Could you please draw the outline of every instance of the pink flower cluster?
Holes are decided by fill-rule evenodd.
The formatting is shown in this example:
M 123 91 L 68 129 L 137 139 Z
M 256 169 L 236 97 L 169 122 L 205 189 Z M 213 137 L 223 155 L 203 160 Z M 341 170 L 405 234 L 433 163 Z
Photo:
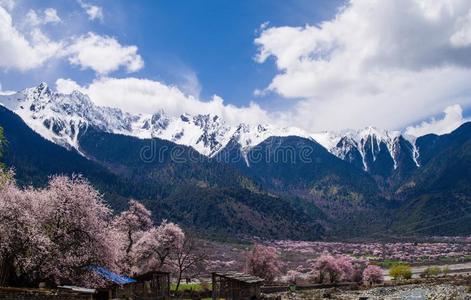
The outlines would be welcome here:
M 263 278 L 268 282 L 272 282 L 281 272 L 281 262 L 278 255 L 277 250 L 273 247 L 266 246 L 259 244 L 255 244 L 252 250 L 248 253 L 247 260 L 247 272 L 253 275 Z
M 364 281 L 371 283 L 382 283 L 384 280 L 383 270 L 379 267 L 375 265 L 368 265 L 363 272 L 362 276 Z
M 296 254 L 302 256 L 315 256 L 319 253 L 328 253 L 332 255 L 347 255 L 355 257 L 361 257 L 366 259 L 375 261 L 388 260 L 397 260 L 416 263 L 423 262 L 434 262 L 439 260 L 446 256 L 449 259 L 458 262 L 464 261 L 468 256 L 471 251 L 471 244 L 462 242 L 455 240 L 451 242 L 432 242 L 410 243 L 352 243 L 330 242 L 315 242 L 293 241 L 283 240 L 285 241 L 275 241 L 270 244 L 282 252 Z

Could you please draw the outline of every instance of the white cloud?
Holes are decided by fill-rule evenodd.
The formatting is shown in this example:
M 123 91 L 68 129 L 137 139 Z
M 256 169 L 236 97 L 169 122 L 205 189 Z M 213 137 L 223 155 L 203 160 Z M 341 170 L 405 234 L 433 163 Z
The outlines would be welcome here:
M 58 15 L 56 10 L 52 8 L 48 8 L 44 10 L 44 19 L 45 23 L 57 23 L 62 21 Z
M 31 31 L 31 37 L 29 40 L 13 26 L 12 19 L 10 15 L 4 8 L 0 7 L 0 68 L 11 69 L 17 69 L 23 71 L 33 69 L 39 67 L 47 60 L 57 55 L 62 46 L 62 42 L 53 42 L 38 29 L 34 27 Z
M 463 112 L 461 106 L 456 104 L 448 107 L 444 111 L 444 115 L 442 119 L 433 119 L 429 121 L 424 121 L 419 124 L 420 125 L 407 127 L 405 133 L 417 137 L 432 133 L 440 135 L 450 133 L 464 123 L 470 121 L 470 119 L 465 119 L 462 114 Z
M 264 27 L 255 42 L 260 47 L 256 59 L 260 64 L 273 57 L 279 71 L 264 92 L 256 91 L 256 95 L 263 95 L 269 92 L 275 92 L 286 98 L 295 99 L 293 109 L 284 114 L 285 121 L 312 131 L 327 129 L 356 128 L 371 125 L 387 128 L 399 128 L 438 113 L 442 108 L 456 103 L 466 106 L 471 105 L 471 96 L 468 89 L 471 76 L 471 0 L 436 1 L 432 0 L 351 0 L 333 19 L 314 26 L 308 25 L 301 27 Z
M 170 86 L 160 82 L 146 79 L 132 78 L 109 78 L 103 77 L 93 81 L 90 85 L 82 87 L 72 80 L 68 79 L 59 79 L 56 83 L 57 90 L 62 93 L 68 93 L 77 90 L 87 94 L 94 103 L 101 106 L 117 107 L 125 111 L 133 113 L 151 113 L 156 112 L 162 109 L 168 114 L 174 116 L 178 116 L 184 112 L 192 114 L 216 114 L 220 116 L 230 123 L 235 124 L 239 124 L 242 120 L 246 120 L 250 123 L 257 123 L 270 120 L 268 116 L 258 105 L 253 103 L 245 107 L 238 107 L 224 103 L 223 99 L 215 95 L 210 101 L 203 101 L 193 96 L 184 94 L 180 89 L 174 86 Z
M 113 37 L 105 36 L 90 32 L 84 35 L 70 37 L 58 40 L 52 40 L 42 31 L 41 26 L 50 23 L 58 23 L 62 21 L 54 8 L 48 8 L 42 11 L 29 10 L 17 29 L 9 12 L 0 5 L 0 69 L 25 71 L 34 69 L 42 66 L 50 60 L 68 59 L 70 64 L 80 66 L 81 69 L 91 69 L 100 75 L 104 75 L 122 68 L 129 72 L 139 71 L 145 64 L 138 52 L 138 48 L 133 45 L 122 45 Z
M 81 87 L 78 83 L 70 79 L 66 79 L 60 78 L 56 81 L 56 88 L 59 93 L 68 94 L 72 93 L 74 91 L 79 91 L 83 93 L 85 93 L 85 89 Z
M 2 89 L 2 86 L 0 82 L 0 95 L 11 95 L 17 92 L 13 91 L 10 91 L 6 90 L 6 91 Z
M 32 26 L 37 26 L 46 24 L 51 23 L 57 23 L 61 22 L 61 20 L 57 13 L 57 11 L 53 8 L 46 8 L 42 13 L 34 10 L 29 10 L 29 11 L 26 15 L 26 21 Z
M 457 48 L 468 47 L 471 45 L 471 10 L 466 16 L 462 17 L 461 16 L 457 22 L 458 26 L 457 25 L 458 29 L 453 34 L 450 38 L 450 42 L 453 46 Z
M 74 65 L 78 65 L 83 69 L 91 69 L 100 74 L 107 74 L 117 70 L 121 67 L 125 67 L 128 72 L 134 72 L 139 70 L 145 65 L 140 55 L 137 53 L 138 49 L 136 46 L 123 46 L 113 37 L 97 35 L 97 34 L 90 32 L 88 34 L 78 37 L 69 45 L 65 51 L 69 58 L 69 62 Z
M 195 97 L 199 97 L 200 94 L 202 89 L 201 85 L 195 72 L 194 71 L 185 69 L 179 75 L 180 79 L 178 84 L 177 84 L 179 88 L 180 89 L 185 93 L 189 95 L 191 95 Z
M 102 7 L 94 5 L 92 5 L 83 1 L 79 0 L 78 2 L 82 8 L 83 9 L 84 9 L 88 16 L 90 20 L 98 20 L 103 21 L 104 17 L 103 15 L 103 11 Z
M 13 0 L 0 0 L 0 7 L 2 7 L 8 11 L 14 10 L 13 9 L 16 3 L 15 2 L 17 1 Z

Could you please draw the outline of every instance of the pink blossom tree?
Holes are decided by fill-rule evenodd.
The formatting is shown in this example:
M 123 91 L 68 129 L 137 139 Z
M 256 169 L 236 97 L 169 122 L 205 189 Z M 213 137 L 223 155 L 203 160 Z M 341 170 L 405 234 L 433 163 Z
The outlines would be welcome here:
M 337 260 L 336 262 L 341 271 L 340 281 L 351 281 L 354 274 L 354 270 L 351 258 L 347 256 L 341 255 L 343 256 L 339 256 L 335 259 Z
M 183 246 L 183 242 L 185 238 L 185 235 L 182 229 L 176 224 L 164 220 L 158 227 L 154 227 L 143 233 L 142 237 L 138 240 L 133 248 L 133 252 L 132 255 L 136 273 L 141 273 L 154 270 L 162 270 L 166 265 L 167 259 L 171 253 L 175 252 Z
M 37 262 L 44 260 L 46 252 L 50 245 L 48 238 L 44 235 L 35 218 L 35 209 L 34 202 L 36 199 L 34 190 L 23 191 L 17 188 L 12 178 L 13 174 L 10 172 L 4 172 L 0 170 L 0 245 L 0 286 L 4 285 L 13 277 L 19 274 L 29 281 L 35 281 L 39 276 L 39 272 Z
M 301 279 L 302 273 L 296 270 L 289 270 L 286 274 L 286 281 L 291 284 L 297 284 L 300 279 Z
M 378 266 L 374 265 L 368 265 L 363 272 L 363 280 L 370 283 L 382 283 L 384 280 L 383 270 Z
M 93 276 L 89 269 L 90 265 L 100 265 L 114 269 L 116 241 L 111 226 L 111 211 L 104 203 L 99 193 L 85 180 L 80 177 L 75 176 L 71 179 L 63 176 L 56 176 L 51 179 L 47 187 L 43 189 L 31 189 L 22 190 L 17 187 L 12 180 L 3 180 L 0 189 L 0 245 L 2 282 L 13 266 L 17 274 L 31 282 L 43 280 L 58 284 L 62 283 L 98 285 L 99 280 Z
M 361 283 L 363 280 L 363 273 L 365 269 L 367 266 L 368 261 L 363 259 L 356 259 L 353 263 L 353 274 L 351 280 L 354 282 Z
M 317 282 L 324 283 L 331 283 L 340 281 L 342 269 L 337 265 L 335 257 L 328 255 L 322 255 L 316 260 L 315 260 L 312 266 L 312 274 L 314 278 Z
M 353 273 L 353 267 L 351 261 L 348 257 L 343 256 L 335 257 L 327 254 L 323 254 L 317 259 L 315 261 L 312 267 L 312 273 L 316 281 L 323 283 L 334 283 L 342 281 L 346 281 L 351 280 Z
M 121 267 L 121 271 L 131 276 L 132 260 L 131 252 L 134 246 L 144 233 L 152 228 L 153 224 L 150 211 L 146 209 L 144 205 L 135 200 L 130 200 L 128 210 L 122 212 L 114 219 L 113 224 L 121 243 L 119 250 L 121 251 L 119 260 Z
M 260 277 L 264 279 L 268 282 L 272 282 L 281 272 L 281 263 L 277 251 L 274 247 L 266 246 L 259 244 L 255 244 L 252 249 L 248 254 L 247 259 L 247 272 L 255 276 Z
M 79 176 L 74 176 L 70 178 L 63 176 L 56 176 L 51 179 L 47 188 L 42 191 L 42 195 L 36 203 L 37 221 L 43 232 L 49 240 L 50 244 L 47 250 L 47 257 L 40 262 L 42 277 L 54 283 L 67 283 L 95 285 L 99 282 L 83 282 L 85 278 L 90 278 L 89 266 L 98 264 L 115 270 L 115 239 L 111 225 L 112 210 L 105 205 L 101 195 L 86 180 Z

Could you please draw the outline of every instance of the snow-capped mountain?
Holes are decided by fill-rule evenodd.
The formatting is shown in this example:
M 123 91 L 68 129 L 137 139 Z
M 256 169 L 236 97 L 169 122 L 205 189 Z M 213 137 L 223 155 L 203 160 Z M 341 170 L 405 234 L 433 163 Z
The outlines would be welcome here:
M 270 125 L 251 125 L 243 123 L 235 126 L 226 123 L 221 117 L 214 115 L 193 115 L 183 114 L 177 117 L 168 116 L 162 111 L 152 114 L 130 114 L 116 108 L 102 107 L 95 105 L 88 96 L 76 91 L 69 94 L 63 94 L 52 91 L 44 82 L 36 87 L 6 95 L 0 95 L 0 103 L 21 117 L 28 126 L 45 138 L 57 144 L 80 151 L 78 136 L 90 126 L 106 132 L 144 138 L 159 138 L 183 145 L 190 146 L 205 156 L 213 157 L 230 142 L 236 142 L 240 147 L 242 154 L 246 154 L 249 150 L 270 137 L 298 136 L 316 141 L 337 157 L 356 165 L 366 171 L 370 171 L 377 160 L 386 158 L 391 160 L 393 169 L 397 168 L 400 155 L 405 152 L 402 148 L 406 147 L 410 157 L 418 167 L 418 152 L 412 139 L 407 140 L 403 138 L 400 132 L 382 130 L 371 127 L 360 130 L 348 130 L 337 132 L 309 133 L 296 127 L 280 128 Z
M 418 156 L 418 151 L 415 145 L 415 140 L 411 137 L 403 137 L 399 131 L 389 131 L 380 129 L 373 127 L 368 127 L 360 130 L 346 130 L 339 132 L 327 132 L 312 134 L 312 137 L 321 144 L 333 154 L 342 159 L 354 163 L 355 160 L 361 161 L 362 168 L 367 171 L 371 168 L 371 164 L 375 162 L 383 153 L 387 153 L 392 160 L 394 170 L 398 168 L 398 163 L 401 149 L 404 143 L 412 151 L 411 158 L 414 162 L 416 166 L 420 166 L 417 160 Z
M 88 126 L 93 126 L 105 132 L 134 136 L 140 138 L 159 138 L 171 141 L 175 143 L 192 147 L 202 154 L 211 157 L 224 147 L 232 139 L 239 142 L 243 150 L 247 150 L 271 136 L 304 135 L 302 131 L 296 128 L 284 128 L 280 129 L 269 125 L 259 125 L 255 126 L 242 123 L 237 126 L 231 126 L 218 116 L 214 115 L 193 115 L 183 114 L 178 117 L 167 116 L 163 110 L 154 114 L 143 114 L 135 115 L 124 112 L 117 108 L 101 107 L 93 104 L 89 97 L 77 91 L 67 94 L 53 92 L 44 82 L 36 87 L 26 89 L 17 93 L 5 95 L 0 95 L 0 103 L 21 117 L 28 126 L 47 139 L 63 146 L 79 149 L 78 138 L 79 132 L 86 130 Z

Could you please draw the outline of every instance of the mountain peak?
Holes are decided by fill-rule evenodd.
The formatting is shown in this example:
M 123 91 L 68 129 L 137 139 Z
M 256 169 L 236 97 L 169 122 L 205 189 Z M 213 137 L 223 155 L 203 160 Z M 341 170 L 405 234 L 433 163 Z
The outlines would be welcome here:
M 40 82 L 38 86 L 37 85 L 36 89 L 42 91 L 48 89 L 49 89 L 48 84 L 45 82 Z

